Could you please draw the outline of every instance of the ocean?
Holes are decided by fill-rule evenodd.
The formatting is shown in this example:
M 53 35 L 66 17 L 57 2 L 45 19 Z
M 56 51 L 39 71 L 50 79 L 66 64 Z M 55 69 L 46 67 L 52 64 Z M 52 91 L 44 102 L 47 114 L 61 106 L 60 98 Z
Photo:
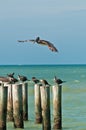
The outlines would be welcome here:
M 38 78 L 39 79 L 46 79 L 51 85 L 51 89 L 50 93 L 51 99 L 50 103 L 51 107 L 51 118 L 52 128 L 53 126 L 53 116 L 52 97 L 52 85 L 54 85 L 54 80 L 53 82 L 54 76 L 56 76 L 65 81 L 66 81 L 62 86 L 62 130 L 86 130 L 86 65 L 1 65 L 0 68 L 0 76 L 5 76 L 9 73 L 15 72 L 14 73 L 16 74 L 14 75 L 17 79 L 18 74 L 27 76 L 30 81 L 33 76 L 34 76 Z M 28 113 L 29 121 L 26 121 L 24 124 L 24 129 L 27 130 L 42 130 L 42 129 L 41 125 L 39 125 L 35 124 L 35 120 L 34 103 L 34 83 L 30 82 L 28 82 L 28 94 L 29 92 L 28 101 Z M 14 130 L 13 124 L 12 122 L 8 122 L 7 125 L 7 130 Z

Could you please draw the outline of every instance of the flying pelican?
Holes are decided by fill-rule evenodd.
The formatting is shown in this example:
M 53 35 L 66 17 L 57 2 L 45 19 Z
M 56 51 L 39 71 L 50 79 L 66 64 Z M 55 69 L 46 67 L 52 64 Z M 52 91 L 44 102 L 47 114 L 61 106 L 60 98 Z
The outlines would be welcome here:
M 60 79 L 58 79 L 55 75 L 54 79 L 55 83 L 60 84 L 65 83 L 63 82 L 67 82 Z
M 31 42 L 35 43 L 36 42 L 38 44 L 49 46 L 47 47 L 53 52 L 58 52 L 57 48 L 51 43 L 50 42 L 45 40 L 41 40 L 40 37 L 38 37 L 34 40 L 35 39 L 29 40 L 18 40 L 18 42 Z

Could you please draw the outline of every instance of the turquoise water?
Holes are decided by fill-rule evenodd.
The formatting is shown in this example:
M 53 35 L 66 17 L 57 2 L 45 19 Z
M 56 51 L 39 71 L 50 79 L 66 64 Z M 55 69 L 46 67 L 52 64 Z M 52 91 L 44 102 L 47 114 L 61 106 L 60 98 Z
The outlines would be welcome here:
M 30 79 L 34 76 L 35 76 L 39 79 L 45 79 L 52 85 L 54 85 L 53 79 L 55 75 L 63 80 L 67 81 L 67 82 L 63 84 L 62 89 L 62 125 L 63 129 L 61 130 L 86 130 L 86 65 L 30 65 L 24 66 L 20 65 L 16 66 L 18 65 L 14 66 L 0 66 L 0 76 L 6 76 L 7 73 L 12 73 L 14 71 L 16 79 L 18 74 L 25 75 Z M 28 108 L 29 114 L 29 121 L 24 123 L 25 125 L 25 130 L 42 130 L 41 125 L 36 125 L 35 122 L 34 103 L 34 84 L 31 82 L 29 82 L 28 93 L 29 91 L 29 98 L 28 96 L 29 102 L 29 110 Z M 51 113 L 52 127 L 53 125 L 53 116 L 52 97 L 52 86 L 51 88 L 51 99 L 50 104 L 51 102 Z M 7 129 L 10 130 L 14 130 L 13 125 L 14 124 L 10 122 L 8 123 L 7 124 Z

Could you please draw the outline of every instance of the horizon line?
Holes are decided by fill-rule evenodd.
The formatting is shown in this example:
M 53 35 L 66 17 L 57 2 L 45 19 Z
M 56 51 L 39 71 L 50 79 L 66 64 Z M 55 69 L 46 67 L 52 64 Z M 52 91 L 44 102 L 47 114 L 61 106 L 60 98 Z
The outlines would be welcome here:
M 15 66 L 13 65 L 18 66 L 23 66 L 26 65 L 24 66 L 34 65 L 32 66 L 39 65 L 86 65 L 86 64 L 85 64 L 80 63 L 82 64 L 78 63 L 80 64 L 73 63 L 69 64 L 71 63 L 67 64 L 0 64 L 0 66 Z

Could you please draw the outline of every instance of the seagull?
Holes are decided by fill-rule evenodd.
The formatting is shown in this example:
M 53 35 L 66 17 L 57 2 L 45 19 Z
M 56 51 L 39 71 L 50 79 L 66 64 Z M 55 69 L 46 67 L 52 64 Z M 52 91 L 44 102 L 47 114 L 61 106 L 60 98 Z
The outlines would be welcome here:
M 24 76 L 18 75 L 18 79 L 21 81 L 29 81 L 26 76 Z
M 35 43 L 36 41 L 37 44 L 49 46 L 47 47 L 53 52 L 58 52 L 57 48 L 50 42 L 45 40 L 41 40 L 40 37 L 38 37 L 34 40 L 35 39 L 29 40 L 18 40 L 18 42 L 31 42 Z
M 64 83 L 65 82 L 67 81 L 63 81 L 60 79 L 58 79 L 55 75 L 54 79 L 55 83 L 60 84 Z

